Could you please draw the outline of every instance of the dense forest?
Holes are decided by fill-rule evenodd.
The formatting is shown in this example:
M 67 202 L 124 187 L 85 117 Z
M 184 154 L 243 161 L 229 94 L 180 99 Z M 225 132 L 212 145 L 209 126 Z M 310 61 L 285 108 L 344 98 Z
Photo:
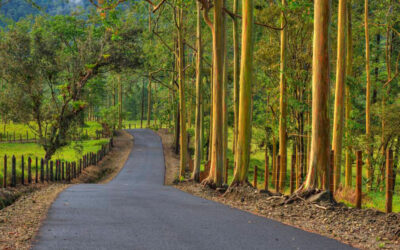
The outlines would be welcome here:
M 174 183 L 177 187 L 210 199 L 236 199 L 241 209 L 253 198 L 266 209 L 278 209 L 300 218 L 299 210 L 306 214 L 324 216 L 322 226 L 329 224 L 325 219 L 330 212 L 339 214 L 344 225 L 349 214 L 356 225 L 376 224 L 390 231 L 392 243 L 400 239 L 398 217 L 400 207 L 400 2 L 395 0 L 148 0 L 1 0 L 0 5 L 1 22 L 0 39 L 0 147 L 6 155 L 30 148 L 40 148 L 42 165 L 56 159 L 68 147 L 78 148 L 80 160 L 85 149 L 107 137 L 107 146 L 112 144 L 114 136 L 137 131 L 151 139 L 155 130 L 161 136 L 165 152 L 169 149 L 163 140 L 171 137 L 171 154 L 166 153 L 165 157 L 175 157 Z M 7 184 L 7 162 L 11 160 L 5 156 L 1 174 L 3 186 Z M 383 219 L 380 214 L 360 208 L 371 208 L 384 211 L 389 215 Z M 17 176 L 15 158 L 12 156 L 13 176 Z M 24 159 L 22 155 L 21 178 L 24 184 Z M 376 227 L 372 237 L 380 244 Z M 360 231 L 346 228 L 351 234 Z
M 4 0 L 0 3 L 1 7 L 0 12 L 4 17 L 12 20 L 17 21 L 29 15 L 34 15 L 46 13 L 52 15 L 64 15 L 69 14 L 72 12 L 81 10 L 88 9 L 91 5 L 89 1 L 77 0 L 54 0 L 50 1 L 40 0 L 36 1 L 16 0 Z
M 123 120 L 141 120 L 141 126 L 157 128 L 169 126 L 175 135 L 176 152 L 180 154 L 180 179 L 186 179 L 185 167 L 193 158 L 194 168 L 191 178 L 200 182 L 200 172 L 206 166 L 210 167 L 209 177 L 202 182 L 214 188 L 230 184 L 231 188 L 246 184 L 255 166 L 265 165 L 266 190 L 270 186 L 282 193 L 319 188 L 333 192 L 356 187 L 356 151 L 362 152 L 364 165 L 362 180 L 367 191 L 377 196 L 387 185 L 386 162 L 388 151 L 394 152 L 392 190 L 399 188 L 395 180 L 398 170 L 400 147 L 399 113 L 400 4 L 396 1 L 341 0 L 332 2 L 325 0 L 312 1 L 218 0 L 181 1 L 177 0 L 149 1 L 31 1 L 16 0 L 3 3 L 1 10 L 5 17 L 14 19 L 0 35 L 1 42 L 0 55 L 4 63 L 1 67 L 3 83 L 0 99 L 1 117 L 5 124 L 9 121 L 38 124 L 31 126 L 42 139 L 49 157 L 62 145 L 68 144 L 68 133 L 74 129 L 75 124 L 95 120 L 110 128 L 122 127 Z M 53 17 L 42 17 L 42 9 Z M 81 9 L 68 17 L 62 15 Z M 129 2 L 127 9 L 118 7 Z M 37 17 L 23 17 L 36 13 Z M 229 171 L 229 164 L 236 167 Z

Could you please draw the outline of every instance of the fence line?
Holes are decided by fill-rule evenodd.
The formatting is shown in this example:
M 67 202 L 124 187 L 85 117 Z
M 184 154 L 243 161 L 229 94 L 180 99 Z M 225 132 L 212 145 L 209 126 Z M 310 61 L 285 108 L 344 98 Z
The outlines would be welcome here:
M 21 160 L 18 169 L 17 160 L 14 154 L 11 158 L 11 173 L 9 173 L 8 158 L 7 154 L 4 156 L 3 167 L 3 171 L 2 188 L 15 187 L 19 184 L 24 185 L 29 185 L 34 183 L 55 182 L 70 182 L 81 175 L 83 170 L 92 165 L 97 165 L 111 150 L 113 146 L 113 138 L 111 138 L 108 143 L 104 145 L 96 152 L 90 152 L 83 155 L 78 161 L 78 166 L 76 161 L 72 162 L 57 160 L 46 161 L 42 158 L 35 157 L 35 166 L 32 166 L 32 158 L 28 156 L 27 163 L 27 173 L 25 173 L 25 163 L 24 156 L 21 156 Z M 34 169 L 35 176 L 33 178 L 33 170 Z
M 36 134 L 29 134 L 28 130 L 27 132 L 26 130 L 26 135 L 18 134 L 18 136 L 14 130 L 13 133 L 5 132 L 7 133 L 0 133 L 0 143 L 27 143 L 32 142 L 37 143 L 39 139 Z M 96 130 L 95 133 L 95 137 L 90 137 L 87 129 L 84 133 L 80 133 L 76 135 L 73 135 L 72 138 L 73 140 L 77 140 L 84 137 L 91 140 L 98 140 L 104 138 L 108 138 L 107 133 L 103 130 Z

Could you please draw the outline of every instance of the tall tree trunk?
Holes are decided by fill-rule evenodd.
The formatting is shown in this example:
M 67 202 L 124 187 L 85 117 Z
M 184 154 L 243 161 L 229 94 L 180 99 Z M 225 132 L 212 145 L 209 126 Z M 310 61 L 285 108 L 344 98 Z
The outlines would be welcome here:
M 371 97 L 371 88 L 370 65 L 370 55 L 369 36 L 368 13 L 368 0 L 365 0 L 364 13 L 365 36 L 366 46 L 365 54 L 366 58 L 366 74 L 367 78 L 366 89 L 366 137 L 368 145 L 367 146 L 367 158 L 366 162 L 367 172 L 367 191 L 371 190 L 373 180 L 372 159 L 371 133 L 370 117 Z
M 391 61 L 392 41 L 391 43 L 392 37 L 392 36 L 391 28 L 389 20 L 387 24 L 386 39 L 386 46 L 385 50 L 386 58 L 387 78 L 387 82 L 391 81 L 392 77 L 391 65 Z M 381 136 L 382 152 L 383 159 L 385 159 L 385 156 L 387 144 L 385 140 L 385 117 L 386 95 L 388 94 L 388 90 L 386 86 L 386 89 L 383 89 L 381 104 L 381 112 L 382 116 L 381 121 Z M 382 165 L 381 178 L 381 182 L 382 184 L 380 190 L 383 191 L 383 185 L 385 178 L 385 162 L 383 161 Z
M 241 57 L 240 90 L 239 113 L 238 138 L 235 159 L 237 169 L 233 180 L 232 185 L 243 184 L 248 181 L 248 172 L 250 157 L 251 131 L 252 92 L 253 74 L 253 52 L 254 42 L 253 38 L 254 18 L 254 0 L 242 0 L 242 7 L 243 18 L 242 25 L 242 50 Z
M 179 88 L 179 99 L 180 121 L 180 176 L 179 174 L 180 180 L 184 178 L 185 171 L 187 160 L 187 141 L 186 120 L 186 116 L 185 93 L 185 81 L 184 62 L 184 58 L 183 23 L 183 7 L 181 6 L 178 10 L 178 66 Z
M 119 105 L 118 109 L 119 123 L 118 125 L 119 129 L 122 129 L 122 104 L 123 106 L 122 100 L 123 102 L 122 93 L 123 93 L 122 88 L 121 76 L 119 74 L 118 76 L 118 84 L 119 92 L 118 96 L 119 100 Z
M 352 26 L 352 13 L 351 0 L 348 0 L 347 17 L 347 54 L 346 71 L 348 77 L 353 77 L 353 49 Z M 346 156 L 346 161 L 345 182 L 345 186 L 349 188 L 352 186 L 352 149 L 351 144 L 347 141 Z M 349 140 L 350 134 L 350 124 L 351 100 L 351 96 L 349 82 L 346 86 L 345 101 L 346 99 L 346 111 L 345 115 L 346 129 L 345 128 L 346 134 L 346 139 Z
M 144 98 L 145 94 L 143 93 L 145 93 L 144 89 L 145 87 L 145 83 L 143 79 L 142 81 L 142 96 L 141 100 L 142 98 L 141 103 L 141 128 L 143 128 L 144 111 Z
M 233 151 L 232 149 L 234 155 L 235 153 L 238 130 L 238 126 L 239 104 L 239 81 L 240 73 L 239 42 L 239 24 L 237 18 L 233 18 L 233 45 L 234 53 L 233 58 L 234 56 L 233 67 L 233 89 L 234 95 L 233 93 L 234 115 L 233 138 L 233 145 L 232 143 Z M 233 13 L 238 15 L 239 0 L 233 0 Z
M 285 186 L 287 171 L 287 135 L 286 131 L 287 123 L 287 105 L 286 82 L 285 76 L 286 66 L 286 52 L 287 34 L 286 29 L 281 30 L 281 40 L 280 63 L 280 109 L 279 132 L 279 145 L 280 165 L 280 177 L 279 179 L 280 185 L 279 185 L 281 193 L 285 191 Z M 281 28 L 284 28 L 284 13 L 282 10 L 281 15 Z M 282 8 L 286 8 L 286 0 L 282 0 Z
M 223 76 L 224 54 L 224 40 L 223 10 L 224 0 L 214 0 L 214 21 L 212 33 L 213 35 L 213 61 L 214 65 L 213 74 L 214 81 L 213 86 L 213 114 L 212 125 L 212 147 L 211 156 L 210 175 L 205 181 L 205 183 L 211 185 L 219 187 L 223 184 L 223 127 Z
M 147 127 L 150 128 L 151 124 L 150 125 L 151 120 L 152 100 L 151 101 L 152 87 L 152 77 L 150 73 L 149 75 L 148 91 L 148 95 L 147 102 L 148 100 L 147 115 Z
M 196 69 L 196 110 L 195 133 L 195 146 L 194 165 L 193 174 L 192 178 L 197 182 L 201 181 L 200 180 L 200 169 L 202 150 L 201 128 L 202 116 L 201 112 L 202 100 L 202 61 L 203 51 L 202 44 L 201 21 L 201 6 L 199 2 L 197 2 L 197 28 L 196 32 L 197 36 L 197 46 Z
M 224 60 L 223 69 L 223 123 L 223 171 L 224 183 L 227 183 L 228 179 L 225 179 L 226 175 L 227 167 L 227 162 L 228 140 L 228 103 L 227 105 L 228 97 L 227 68 L 227 49 L 225 45 L 226 37 L 226 15 L 224 11 L 223 13 L 223 39 L 224 43 L 223 54 L 223 62 Z M 225 8 L 226 4 L 226 0 L 224 0 L 224 4 L 223 8 Z
M 154 113 L 154 117 L 153 120 L 154 118 L 153 125 L 156 126 L 157 126 L 157 85 L 155 82 L 154 87 L 153 101 L 154 105 L 155 103 L 153 113 Z
M 212 130 L 213 122 L 213 89 L 214 75 L 213 71 L 214 65 L 213 63 L 212 66 L 210 69 L 210 96 L 211 94 L 210 100 L 211 100 L 209 104 L 210 106 L 210 111 L 209 130 L 209 139 L 208 156 L 208 161 L 211 161 L 212 143 L 213 128 Z
M 305 189 L 318 188 L 318 179 L 322 184 L 322 180 L 325 179 L 323 189 L 329 190 L 329 157 L 330 153 L 329 138 L 330 125 L 328 113 L 329 87 L 329 35 L 330 13 L 330 0 L 314 0 L 314 31 L 313 54 L 312 107 L 312 126 L 311 145 L 309 161 L 309 168 L 306 180 L 303 187 Z
M 276 184 L 277 167 L 277 161 L 276 163 L 277 155 L 276 149 L 277 147 L 276 142 L 276 138 L 274 132 L 272 132 L 272 140 L 273 138 L 272 147 L 273 147 L 272 152 L 272 186 L 275 187 L 276 187 L 277 182 Z
M 347 0 L 339 0 L 338 20 L 337 53 L 336 81 L 335 98 L 334 115 L 333 132 L 332 145 L 332 149 L 334 152 L 334 190 L 337 190 L 340 184 L 341 176 L 341 159 L 343 134 L 344 112 L 345 89 L 346 71 L 346 24 L 347 14 L 346 16 L 347 8 Z

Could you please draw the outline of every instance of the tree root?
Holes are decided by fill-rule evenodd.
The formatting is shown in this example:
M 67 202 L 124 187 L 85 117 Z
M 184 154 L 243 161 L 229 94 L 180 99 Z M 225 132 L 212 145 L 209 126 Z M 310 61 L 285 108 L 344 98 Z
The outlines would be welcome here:
M 300 200 L 304 202 L 310 203 L 323 202 L 328 203 L 333 205 L 337 204 L 333 196 L 329 191 L 325 191 L 317 189 L 310 189 L 302 190 L 304 189 L 300 189 L 294 193 L 290 196 L 284 201 L 280 204 L 283 205 L 291 204 L 293 203 Z
M 203 187 L 207 187 L 213 189 L 214 191 L 217 187 L 217 186 L 213 179 L 209 177 L 205 179 L 201 182 L 201 184 Z

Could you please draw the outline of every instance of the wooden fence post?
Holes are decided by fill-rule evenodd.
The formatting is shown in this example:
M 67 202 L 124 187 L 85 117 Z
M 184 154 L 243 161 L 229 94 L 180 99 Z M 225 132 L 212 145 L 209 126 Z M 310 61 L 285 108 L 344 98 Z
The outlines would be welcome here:
M 295 186 L 295 176 L 296 160 L 296 155 L 294 152 L 292 155 L 291 163 L 291 167 L 290 184 L 290 194 L 293 194 Z
M 391 150 L 387 150 L 386 155 L 386 202 L 385 206 L 386 210 L 386 213 L 390 213 L 392 212 L 393 194 L 393 151 Z
M 229 169 L 229 160 L 230 159 L 226 158 L 226 164 L 225 179 L 225 183 L 228 184 Z
M 11 185 L 12 187 L 16 187 L 16 159 L 14 155 L 13 154 L 12 161 L 12 181 Z
M 28 183 L 31 184 L 32 182 L 32 177 L 31 168 L 31 164 L 32 162 L 31 157 L 28 157 Z
M 58 160 L 58 181 L 61 181 L 61 160 Z
M 356 156 L 356 162 L 357 166 L 356 175 L 356 206 L 357 208 L 361 208 L 362 190 L 362 164 L 363 166 L 362 157 L 362 151 L 357 151 Z
M 257 164 L 254 168 L 254 173 L 253 184 L 254 188 L 258 189 L 257 188 L 258 180 L 258 167 Z
M 61 180 L 64 181 L 65 180 L 64 169 L 64 162 L 60 163 L 62 164 L 61 167 Z
M 4 158 L 4 162 L 3 177 L 3 188 L 6 188 L 7 186 L 7 155 L 5 155 Z
M 279 181 L 280 169 L 280 155 L 277 156 L 276 167 L 276 173 L 274 174 L 275 182 L 275 186 L 276 192 L 280 192 Z
M 54 180 L 53 165 L 53 161 L 50 161 L 50 181 L 53 182 Z
M 38 167 L 39 169 L 38 162 L 38 157 L 36 157 L 35 162 L 36 169 L 35 170 L 35 183 L 38 183 Z
M 43 158 L 41 158 L 41 162 L 40 165 L 41 163 L 40 170 L 40 179 L 41 183 L 44 183 L 45 176 L 44 167 L 44 162 Z
M 73 178 L 75 179 L 77 177 L 76 172 L 76 162 L 73 162 Z
M 58 160 L 55 160 L 55 168 L 54 181 L 58 181 Z
M 265 158 L 265 164 L 264 181 L 264 190 L 268 191 L 269 181 L 269 169 L 268 154 L 266 151 Z
M 45 163 L 46 167 L 46 181 L 49 182 L 49 168 L 48 161 L 47 159 Z
M 59 181 L 60 180 L 59 175 L 60 177 L 60 169 L 59 160 L 56 160 L 55 163 L 56 170 L 55 177 L 55 181 Z
M 67 181 L 70 182 L 71 180 L 71 167 L 69 162 L 67 162 L 66 165 L 67 171 L 66 176 L 67 174 Z
M 24 179 L 25 179 L 24 172 L 25 174 L 24 169 L 24 157 L 22 154 L 21 159 L 21 184 L 23 185 L 25 184 Z

